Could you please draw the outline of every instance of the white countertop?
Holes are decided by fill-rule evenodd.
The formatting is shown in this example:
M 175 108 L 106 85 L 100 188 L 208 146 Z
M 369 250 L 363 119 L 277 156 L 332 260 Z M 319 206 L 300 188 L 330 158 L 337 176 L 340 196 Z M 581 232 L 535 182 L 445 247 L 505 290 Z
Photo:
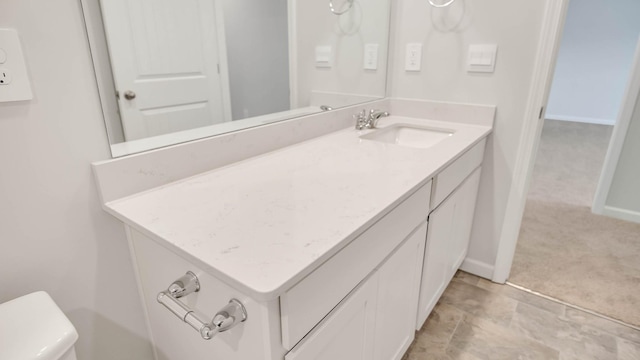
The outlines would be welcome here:
M 268 300 L 279 296 L 337 252 L 465 151 L 490 133 L 492 127 L 391 116 L 380 121 L 380 128 L 396 123 L 416 124 L 456 130 L 452 136 L 430 148 L 424 149 L 411 148 L 360 139 L 360 135 L 376 130 L 357 131 L 350 128 L 255 157 L 105 204 L 106 210 L 129 225 L 192 262 L 199 267 L 258 300 Z

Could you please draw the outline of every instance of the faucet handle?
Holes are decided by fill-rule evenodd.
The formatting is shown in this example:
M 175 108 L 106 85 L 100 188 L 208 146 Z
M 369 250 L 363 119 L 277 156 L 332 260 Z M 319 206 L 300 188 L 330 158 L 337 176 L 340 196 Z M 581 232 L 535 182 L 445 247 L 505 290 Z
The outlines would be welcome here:
M 366 111 L 364 109 L 359 112 L 358 113 L 353 115 L 353 119 L 355 120 L 355 126 L 356 130 L 361 130 L 365 127 L 368 120 L 368 119 Z

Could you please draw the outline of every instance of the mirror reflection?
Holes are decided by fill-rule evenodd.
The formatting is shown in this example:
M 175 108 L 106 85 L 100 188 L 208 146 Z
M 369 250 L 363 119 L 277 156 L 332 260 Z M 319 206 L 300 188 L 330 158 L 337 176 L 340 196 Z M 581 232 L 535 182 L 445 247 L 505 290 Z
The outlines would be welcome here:
M 101 30 L 90 38 L 113 156 L 118 156 L 332 109 L 378 99 L 385 96 L 390 0 L 316 0 L 312 1 L 282 0 L 101 0 L 84 0 L 83 4 L 88 27 Z M 108 58 L 101 58 L 99 54 L 108 54 Z

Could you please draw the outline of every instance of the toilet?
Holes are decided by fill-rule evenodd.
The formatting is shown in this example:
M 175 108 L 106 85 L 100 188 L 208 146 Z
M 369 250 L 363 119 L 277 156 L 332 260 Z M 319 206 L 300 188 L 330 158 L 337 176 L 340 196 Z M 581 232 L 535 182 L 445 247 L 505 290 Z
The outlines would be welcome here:
M 42 291 L 29 294 L 4 303 L 0 304 L 0 360 L 76 360 L 74 345 L 78 338 L 78 334 L 75 328 L 46 292 Z

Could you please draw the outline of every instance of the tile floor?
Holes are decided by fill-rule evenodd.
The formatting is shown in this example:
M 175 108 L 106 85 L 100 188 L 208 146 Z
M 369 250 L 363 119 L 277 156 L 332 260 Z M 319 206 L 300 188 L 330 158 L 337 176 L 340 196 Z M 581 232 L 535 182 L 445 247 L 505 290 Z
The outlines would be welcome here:
M 514 259 L 509 278 L 509 282 L 581 307 L 640 327 L 640 241 L 640 225 L 592 213 L 591 208 L 611 136 L 612 126 L 598 125 L 564 121 L 545 120 L 543 130 Z
M 499 285 L 460 271 L 452 281 L 402 360 L 469 360 L 488 359 L 495 360 L 510 359 L 607 360 L 640 360 L 640 331 L 616 323 L 505 285 Z

